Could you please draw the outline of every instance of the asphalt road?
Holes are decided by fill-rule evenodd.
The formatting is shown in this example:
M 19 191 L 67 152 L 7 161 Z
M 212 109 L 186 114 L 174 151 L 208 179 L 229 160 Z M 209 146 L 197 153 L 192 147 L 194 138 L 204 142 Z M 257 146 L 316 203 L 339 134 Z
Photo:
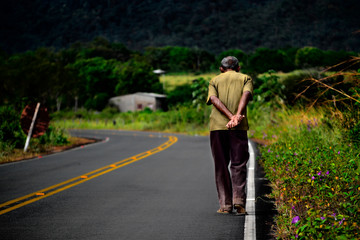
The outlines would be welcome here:
M 100 142 L 64 152 L 24 161 L 0 166 L 0 239 L 176 239 L 243 239 L 245 216 L 225 215 L 217 214 L 218 205 L 213 174 L 213 166 L 208 137 L 197 137 L 156 133 L 113 131 L 74 131 L 73 135 L 103 139 Z M 265 239 L 259 231 L 257 239 Z M 13 207 L 11 211 L 1 213 Z

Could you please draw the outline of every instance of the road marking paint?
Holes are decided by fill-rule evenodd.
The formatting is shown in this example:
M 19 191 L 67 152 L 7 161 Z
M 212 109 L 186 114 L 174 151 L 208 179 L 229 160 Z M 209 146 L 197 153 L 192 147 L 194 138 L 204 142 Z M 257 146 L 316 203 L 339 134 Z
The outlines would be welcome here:
M 246 213 L 247 211 L 248 215 L 245 215 L 244 238 L 246 240 L 252 240 L 256 239 L 256 231 L 255 198 L 255 180 L 254 182 L 255 176 L 255 155 L 253 147 L 250 141 L 249 142 L 249 152 L 250 154 L 248 171 L 247 190 L 246 209 Z
M 85 174 L 68 180 L 55 185 L 49 187 L 21 197 L 8 201 L 4 203 L 0 204 L 0 215 L 1 215 L 29 204 L 42 199 L 48 197 L 65 190 L 80 184 L 84 182 L 100 176 L 117 169 L 125 166 L 142 159 L 164 150 L 177 142 L 178 138 L 174 136 L 168 136 L 168 141 L 153 149 L 122 160 L 118 162 L 108 165 Z

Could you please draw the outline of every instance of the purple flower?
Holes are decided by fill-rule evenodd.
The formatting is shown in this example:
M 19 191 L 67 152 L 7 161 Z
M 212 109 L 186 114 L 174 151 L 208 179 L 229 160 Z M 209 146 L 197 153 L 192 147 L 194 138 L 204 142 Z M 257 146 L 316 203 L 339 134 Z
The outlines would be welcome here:
M 338 154 L 340 154 L 340 151 L 338 151 Z
M 273 167 L 273 171 L 276 172 L 276 171 Z
M 325 217 L 321 217 L 321 220 L 325 220 L 326 218 Z
M 328 172 L 327 170 L 326 175 L 329 175 L 329 171 Z
M 269 154 L 271 151 L 269 147 L 268 152 Z
M 280 155 L 276 155 L 276 158 L 280 157 L 278 156 Z
M 339 223 L 339 225 L 341 225 L 345 219 L 344 217 Z
M 311 124 L 312 124 L 311 120 L 308 120 L 307 129 L 309 131 L 311 131 Z
M 320 173 L 319 171 L 317 175 L 320 176 L 321 176 L 321 170 Z
M 315 180 L 315 177 L 313 175 L 311 179 L 314 180 Z
M 295 151 L 294 155 L 297 156 L 298 155 Z
M 300 219 L 300 217 L 299 216 L 295 216 L 292 220 L 292 224 L 296 224 Z
M 265 133 L 263 133 L 263 139 L 265 139 L 268 135 Z

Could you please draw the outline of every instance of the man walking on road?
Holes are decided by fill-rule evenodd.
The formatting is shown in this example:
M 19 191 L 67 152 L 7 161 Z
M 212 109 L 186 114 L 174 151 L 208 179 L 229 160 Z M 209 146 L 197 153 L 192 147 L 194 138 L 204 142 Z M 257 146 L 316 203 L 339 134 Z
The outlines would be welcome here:
M 232 56 L 229 56 L 222 59 L 220 69 L 221 73 L 210 81 L 209 85 L 207 103 L 213 105 L 210 117 L 210 143 L 215 166 L 215 177 L 220 207 L 217 213 L 231 213 L 234 207 L 237 215 L 242 215 L 246 214 L 245 210 L 246 196 L 245 188 L 246 186 L 246 176 L 247 170 L 246 165 L 249 158 L 247 130 L 249 129 L 246 114 L 246 107 L 248 103 L 252 98 L 253 92 L 253 85 L 251 77 L 240 72 L 239 60 Z M 230 161 L 230 173 L 228 168 Z

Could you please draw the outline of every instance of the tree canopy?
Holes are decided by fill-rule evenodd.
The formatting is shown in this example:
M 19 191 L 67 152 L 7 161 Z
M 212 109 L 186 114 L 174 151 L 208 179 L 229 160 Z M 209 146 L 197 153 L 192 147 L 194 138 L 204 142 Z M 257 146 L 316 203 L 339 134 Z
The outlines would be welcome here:
M 218 54 L 228 49 L 241 49 L 248 53 L 262 47 L 279 49 L 288 46 L 300 48 L 304 46 L 312 46 L 326 50 L 333 50 L 360 51 L 359 29 L 360 21 L 358 12 L 360 1 L 356 0 L 266 0 L 210 1 L 200 0 L 196 1 L 150 0 L 119 1 L 109 0 L 105 1 L 91 0 L 72 1 L 68 0 L 54 0 L 50 1 L 36 0 L 31 1 L 21 0 L 14 1 L 8 0 L 3 0 L 0 5 L 0 31 L 2 35 L 0 39 L 0 47 L 8 53 L 21 52 L 28 50 L 34 50 L 41 46 L 60 48 L 65 48 L 78 41 L 87 42 L 98 36 L 103 36 L 111 41 L 124 43 L 129 49 L 140 51 L 149 46 L 159 47 L 168 46 L 178 46 L 203 49 L 214 54 Z

